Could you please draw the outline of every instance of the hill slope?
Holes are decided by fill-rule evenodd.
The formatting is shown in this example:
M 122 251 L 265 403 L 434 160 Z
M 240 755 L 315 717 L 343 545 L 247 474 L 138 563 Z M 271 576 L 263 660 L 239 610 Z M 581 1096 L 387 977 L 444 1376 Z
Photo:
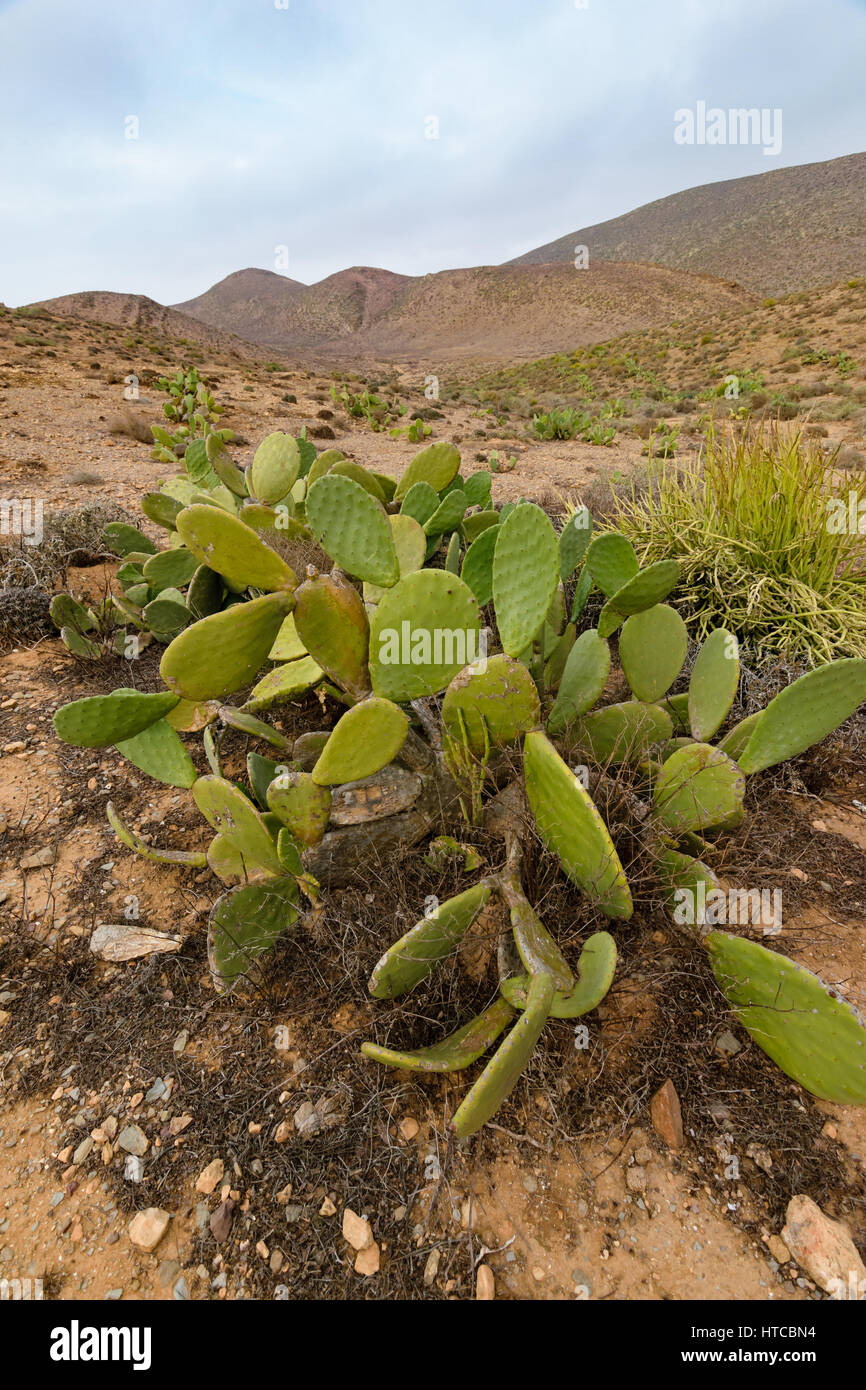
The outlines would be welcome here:
M 122 326 L 158 337 L 165 336 L 196 342 L 215 350 L 230 348 L 241 352 L 250 345 L 241 342 L 230 329 L 221 331 L 219 327 L 160 304 L 147 296 L 103 291 L 91 291 L 74 293 L 42 301 L 26 307 L 42 309 L 54 315 Z
M 669 267 L 712 274 L 735 280 L 758 294 L 777 295 L 830 283 L 866 272 L 866 152 L 828 161 L 774 170 L 752 176 L 700 186 L 657 200 L 615 219 L 581 229 L 517 257 L 508 264 L 529 266 L 552 262 L 573 262 L 576 245 L 587 245 L 591 261 L 653 261 Z

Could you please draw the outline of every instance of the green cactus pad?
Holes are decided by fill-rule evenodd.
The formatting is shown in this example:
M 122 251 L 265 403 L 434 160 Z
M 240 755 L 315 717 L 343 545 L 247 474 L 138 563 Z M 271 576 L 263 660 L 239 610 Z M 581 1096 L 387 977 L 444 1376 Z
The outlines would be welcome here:
M 463 490 L 466 494 L 467 502 L 470 507 L 488 508 L 490 504 L 492 481 L 492 473 L 487 469 L 482 469 L 468 476 L 463 485 Z
M 125 556 L 136 552 L 152 555 L 157 553 L 157 547 L 147 536 L 136 527 L 122 522 L 110 522 L 104 527 L 103 538 L 108 548 L 114 555 Z
M 500 638 L 504 652 L 517 657 L 540 632 L 559 582 L 559 553 L 557 536 L 547 515 L 536 504 L 526 503 L 516 508 L 497 529 L 493 568 L 493 595 Z
M 622 589 L 638 575 L 639 565 L 636 553 L 627 538 L 619 532 L 613 531 L 599 534 L 593 537 L 586 552 L 586 568 L 594 581 L 606 596 L 611 597 Z
M 573 513 L 559 535 L 560 578 L 563 583 L 567 582 L 574 574 L 584 557 L 592 536 L 593 520 L 586 507 L 580 507 Z
M 735 761 L 739 763 L 741 757 L 760 721 L 763 717 L 765 711 L 757 711 L 742 720 L 732 728 L 724 738 L 716 746 Z
M 156 849 L 149 845 L 123 822 L 111 802 L 106 804 L 106 815 L 111 827 L 121 842 L 140 856 L 157 863 L 188 867 L 204 868 L 207 864 L 207 856 L 201 852 Z
M 460 568 L 461 541 L 459 532 L 455 531 L 451 535 L 448 547 L 444 568 L 450 573 L 459 574 Z
M 614 939 L 609 933 L 601 931 L 590 936 L 582 949 L 578 963 L 578 977 L 570 992 L 555 991 L 548 1017 L 559 1019 L 579 1017 L 595 1009 L 609 991 L 615 974 L 617 955 Z M 501 994 L 514 1009 L 525 1010 L 531 976 L 525 975 L 510 978 L 501 984 Z
M 514 1012 L 503 999 L 499 998 L 478 1016 L 438 1044 L 414 1051 L 401 1051 L 371 1043 L 362 1043 L 361 1052 L 366 1058 L 388 1067 L 430 1073 L 446 1073 L 464 1069 L 483 1055 L 514 1017 Z
M 611 610 L 613 615 L 627 616 L 641 612 L 659 603 L 668 596 L 679 580 L 680 568 L 676 560 L 658 562 L 641 571 L 611 597 L 604 611 Z M 600 620 L 599 631 L 603 627 Z
M 706 742 L 718 731 L 731 707 L 739 684 L 739 649 L 736 637 L 723 627 L 712 632 L 701 646 L 690 679 L 688 704 L 691 733 L 700 742 Z
M 312 463 L 306 475 L 306 480 L 309 488 L 320 478 L 326 475 L 336 463 L 345 459 L 345 455 L 340 449 L 330 449 L 322 452 Z
M 595 705 L 603 691 L 609 675 L 611 657 L 608 643 L 593 629 L 588 629 L 577 638 L 569 653 L 559 685 L 559 690 L 548 720 L 550 734 L 557 736 Z
M 712 868 L 697 858 L 673 849 L 665 849 L 657 856 L 656 871 L 664 889 L 666 905 L 676 923 L 699 927 L 703 926 L 703 914 L 700 908 L 708 893 L 718 891 L 720 887 L 719 881 Z
M 289 662 L 302 658 L 308 654 L 306 649 L 297 632 L 294 613 L 290 613 L 285 619 L 278 633 L 274 643 L 268 655 L 270 660 L 280 662 Z
M 261 713 L 295 698 L 319 683 L 325 674 L 312 657 L 307 656 L 281 665 L 268 672 L 253 688 L 244 706 L 251 713 Z
M 482 532 L 498 525 L 500 520 L 499 513 L 494 510 L 486 510 L 465 515 L 461 528 L 466 544 L 470 545 Z
M 486 741 L 493 747 L 510 745 L 540 722 L 540 702 L 537 689 L 529 673 L 521 663 L 503 654 L 498 654 L 487 660 L 485 670 L 474 672 L 467 668 L 460 672 L 449 685 L 442 702 L 441 717 L 444 731 L 451 737 L 460 740 L 464 728 L 472 751 L 478 757 L 484 754 Z
M 516 1084 L 528 1063 L 549 1014 L 554 994 L 554 983 L 549 975 L 543 973 L 532 977 L 525 1010 L 487 1065 L 455 1113 L 450 1128 L 459 1139 L 464 1139 L 474 1133 L 493 1116 Z
M 172 786 L 190 788 L 196 780 L 198 775 L 191 759 L 175 729 L 163 718 L 131 738 L 119 742 L 115 745 L 120 753 L 143 772 L 157 780 Z
M 461 579 L 471 590 L 480 606 L 485 606 L 493 599 L 493 563 L 498 533 L 498 526 L 492 526 L 483 530 L 471 543 L 465 554 L 461 571 Z
M 437 493 L 441 493 L 457 475 L 460 464 L 460 453 L 452 443 L 440 442 L 429 446 L 422 451 L 413 459 L 399 480 L 394 495 L 394 500 L 400 502 L 406 497 L 410 489 L 419 481 L 425 482 Z
M 564 993 L 570 993 L 574 985 L 574 976 L 555 940 L 521 893 L 509 892 L 507 882 L 503 887 L 503 894 L 509 907 L 514 939 L 520 958 L 530 977 L 542 972 L 550 975 L 556 989 Z
M 247 498 L 247 485 L 245 475 L 235 464 L 231 458 L 225 443 L 218 433 L 213 433 L 206 438 L 206 454 L 211 468 L 218 479 L 232 494 L 241 498 Z
M 638 701 L 629 701 L 595 710 L 581 717 L 570 727 L 570 738 L 576 745 L 589 750 L 596 761 L 602 763 L 635 763 L 642 760 L 650 746 L 670 739 L 672 731 L 670 716 L 659 706 Z
M 399 580 L 399 562 L 391 528 L 383 507 L 352 478 L 336 476 L 329 472 L 309 489 L 306 505 L 307 521 L 317 540 L 338 566 L 359 579 L 390 587 Z
M 594 581 L 590 572 L 584 564 L 577 583 L 571 613 L 571 622 L 576 623 L 583 612 L 592 589 Z
M 222 577 L 205 565 L 199 565 L 190 581 L 186 599 L 187 606 L 194 620 L 198 620 L 221 610 L 224 588 Z
M 716 981 L 738 1018 L 760 1048 L 784 1071 L 813 1095 L 838 1104 L 866 1105 L 866 1028 L 848 1003 L 832 994 L 818 977 L 789 959 L 754 942 L 715 931 L 705 938 Z
M 545 688 L 551 691 L 557 690 L 561 682 L 569 656 L 576 642 L 576 630 L 574 624 L 568 623 L 551 651 L 544 668 L 544 680 Z
M 248 587 L 272 591 L 296 588 L 297 579 L 293 572 L 278 555 L 263 542 L 254 531 L 240 520 L 214 507 L 194 505 L 180 512 L 177 519 L 177 529 L 188 548 L 199 561 L 220 574 L 231 584 L 241 589 Z
M 247 685 L 255 676 L 265 661 L 285 617 L 294 604 L 293 595 L 285 591 L 265 595 L 248 603 L 239 604 L 208 617 L 189 627 L 172 641 L 163 656 L 160 671 L 163 681 L 177 696 L 194 701 L 220 698 Z
M 461 579 L 445 571 L 424 569 L 406 576 L 379 602 L 371 621 L 370 648 L 370 669 L 373 688 L 376 694 L 400 702 L 432 695 L 442 691 L 464 666 L 480 658 L 480 612 L 474 595 Z
M 373 474 L 361 465 L 351 460 L 345 459 L 335 463 L 329 471 L 332 475 L 349 477 L 353 479 L 381 504 L 385 503 L 385 494 L 380 484 Z
M 369 991 L 376 998 L 388 999 L 396 997 L 411 989 L 429 974 L 437 962 L 455 950 L 463 936 L 491 896 L 491 886 L 480 882 L 459 895 L 440 904 L 431 914 L 420 921 L 385 953 L 374 968 L 369 983 Z
M 198 779 L 191 791 L 198 808 L 210 825 L 242 854 L 247 878 L 279 877 L 282 872 L 275 845 L 262 816 L 244 793 L 232 783 L 214 776 L 206 776 Z
M 298 888 L 293 878 L 283 877 L 265 883 L 247 884 L 226 893 L 217 900 L 210 912 L 208 934 L 208 960 L 215 987 L 219 993 L 226 993 L 251 971 L 257 958 L 273 947 L 278 938 L 297 920 Z
M 683 692 L 669 696 L 659 701 L 660 705 L 671 717 L 674 736 L 690 735 L 690 724 L 688 714 L 688 692 Z
M 824 738 L 849 718 L 866 699 L 866 658 L 848 658 L 835 661 L 801 676 L 771 701 L 753 732 L 739 762 L 745 772 L 754 773 L 797 756 Z
M 674 833 L 699 830 L 717 825 L 742 808 L 745 785 L 745 778 L 739 767 L 723 753 L 707 744 L 696 743 L 681 749 L 667 759 L 654 785 L 653 798 L 655 809 L 661 824 Z
M 216 834 L 207 849 L 207 865 L 210 870 L 224 885 L 228 886 L 245 880 L 246 874 L 243 856 L 235 843 L 222 834 Z
M 331 794 L 327 787 L 317 785 L 310 774 L 302 771 L 284 773 L 270 783 L 267 793 L 267 806 L 291 832 L 294 839 L 307 847 L 316 846 L 324 836 L 329 820 L 331 805 Z
M 219 716 L 225 724 L 250 737 L 263 740 L 285 755 L 291 753 L 293 746 L 292 740 L 264 721 L 257 718 L 254 713 L 246 709 L 240 709 L 227 705 L 222 705 L 219 710 Z
M 397 553 L 401 580 L 408 574 L 418 571 L 423 567 L 426 551 L 426 537 L 420 524 L 410 515 L 399 514 L 388 517 Z M 364 601 L 376 605 L 384 596 L 388 589 L 379 585 L 365 582 L 363 588 Z
M 52 598 L 49 610 L 52 621 L 57 628 L 71 627 L 80 633 L 85 633 L 93 629 L 95 625 L 94 616 L 80 603 L 65 593 L 59 593 Z
M 247 756 L 247 774 L 250 787 L 260 810 L 268 812 L 267 792 L 270 785 L 277 777 L 291 770 L 300 770 L 296 764 L 290 764 L 285 761 L 281 763 L 250 750 Z
M 408 718 L 402 710 L 388 699 L 369 697 L 345 712 L 333 730 L 312 772 L 313 779 L 320 787 L 361 780 L 379 771 L 394 759 L 405 741 L 408 728 Z
M 174 530 L 178 512 L 182 509 L 183 504 L 179 501 L 162 492 L 151 492 L 144 495 L 141 502 L 141 508 L 145 515 L 156 524 L 168 530 Z
M 142 611 L 142 615 L 149 629 L 163 640 L 169 640 L 185 629 L 194 619 L 179 590 L 168 588 L 163 590 L 159 596 L 145 605 Z
M 89 697 L 64 705 L 55 713 L 53 723 L 58 738 L 67 743 L 82 747 L 106 747 L 134 737 L 168 714 L 178 704 L 178 695 L 166 692 L 151 694 L 122 690 L 106 696 Z
M 439 506 L 440 501 L 439 494 L 427 483 L 422 480 L 413 485 L 402 499 L 401 508 L 401 514 L 407 515 L 414 519 L 423 527 Z
M 268 436 L 259 446 L 255 453 L 250 472 L 251 490 L 254 496 L 266 505 L 278 502 L 288 494 L 299 476 L 301 467 L 300 453 L 296 440 L 288 434 L 276 432 Z
M 685 624 L 677 611 L 666 604 L 657 604 L 647 610 L 630 616 L 624 624 L 619 640 L 619 657 L 625 675 L 636 698 L 643 701 L 657 701 L 664 695 L 680 672 L 686 657 L 688 645 L 688 632 Z
M 158 593 L 168 588 L 180 589 L 188 585 L 199 566 L 198 558 L 185 548 L 181 547 L 160 552 L 148 560 L 143 567 L 143 575 L 151 589 Z
M 423 529 L 427 537 L 437 537 L 455 530 L 460 525 L 467 508 L 467 500 L 464 492 L 460 488 L 447 493 L 442 499 L 436 510 L 424 524 Z
M 631 917 L 633 905 L 627 880 L 604 822 L 589 795 L 541 731 L 532 731 L 526 735 L 524 761 L 527 798 L 542 842 L 558 857 L 567 876 L 608 916 L 622 918 Z
M 294 616 L 298 634 L 308 653 L 327 675 L 357 700 L 369 690 L 369 673 L 367 661 L 369 637 L 369 627 L 363 601 L 355 588 L 341 578 L 325 575 L 319 575 L 307 580 L 296 590 Z

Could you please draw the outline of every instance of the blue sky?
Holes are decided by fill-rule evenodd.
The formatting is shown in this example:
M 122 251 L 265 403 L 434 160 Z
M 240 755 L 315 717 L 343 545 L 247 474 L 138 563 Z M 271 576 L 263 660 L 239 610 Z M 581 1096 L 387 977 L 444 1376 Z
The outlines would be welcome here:
M 575 229 L 694 185 L 866 149 L 866 5 L 848 0 L 610 0 L 401 0 L 37 0 L 0 0 L 0 300 L 12 305 L 84 289 L 126 290 L 171 303 L 196 295 L 227 273 L 247 266 L 280 269 L 307 284 L 354 263 L 376 265 L 411 274 L 504 260 Z M 702 100 L 711 105 L 782 108 L 784 144 L 776 157 L 755 146 L 679 145 L 673 141 L 674 111 Z M 138 119 L 138 139 L 125 138 L 130 115 Z M 438 119 L 438 139 L 426 139 L 431 115 Z M 288 268 L 275 259 L 287 246 Z

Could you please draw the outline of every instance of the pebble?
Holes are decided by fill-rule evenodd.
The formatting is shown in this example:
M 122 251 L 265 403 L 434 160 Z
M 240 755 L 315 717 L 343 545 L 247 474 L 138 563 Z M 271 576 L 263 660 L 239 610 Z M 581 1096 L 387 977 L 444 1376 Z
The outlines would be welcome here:
M 493 1272 L 489 1265 L 483 1264 L 476 1270 L 476 1292 L 475 1296 L 477 1301 L 495 1301 L 495 1280 Z
M 359 1252 L 354 1263 L 355 1272 L 369 1278 L 379 1272 L 380 1266 L 380 1247 L 374 1242 Z
M 129 1224 L 128 1231 L 129 1237 L 133 1244 L 148 1252 L 154 1251 L 166 1232 L 171 1220 L 170 1214 L 159 1208 L 149 1208 L 138 1213 Z
M 682 1147 L 684 1139 L 681 1109 L 678 1095 L 672 1082 L 669 1078 L 651 1099 L 651 1118 L 654 1129 L 670 1148 L 677 1149 Z
M 362 1251 L 370 1247 L 373 1243 L 373 1235 L 370 1222 L 347 1207 L 343 1211 L 342 1232 L 343 1236 L 356 1251 Z
M 195 1185 L 197 1191 L 203 1194 L 212 1194 L 223 1179 L 225 1172 L 224 1161 L 220 1158 L 216 1158 L 200 1173 Z
M 117 1145 L 128 1153 L 140 1157 L 146 1153 L 150 1145 L 150 1141 L 138 1125 L 128 1125 L 120 1133 L 117 1138 Z
M 850 1282 L 856 1286 L 860 1280 L 866 1281 L 866 1268 L 846 1226 L 829 1218 L 811 1198 L 803 1194 L 797 1194 L 789 1202 L 781 1237 L 791 1256 L 822 1290 L 832 1294 L 840 1289 L 847 1290 Z

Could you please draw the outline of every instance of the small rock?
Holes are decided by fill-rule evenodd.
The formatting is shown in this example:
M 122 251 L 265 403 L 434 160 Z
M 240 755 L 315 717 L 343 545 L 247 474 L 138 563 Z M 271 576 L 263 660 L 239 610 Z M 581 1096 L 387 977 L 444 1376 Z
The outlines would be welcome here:
M 278 1144 L 286 1143 L 293 1133 L 293 1123 L 288 1120 L 284 1120 L 278 1126 L 274 1134 L 274 1142 Z
M 330 1217 L 335 1215 L 337 1210 L 336 1206 L 330 1198 L 326 1196 L 319 1210 L 319 1215 L 326 1217 Z
M 182 1054 L 186 1047 L 189 1040 L 189 1031 L 184 1029 L 178 1034 L 173 1043 L 173 1052 L 177 1055 Z
M 789 1203 L 781 1236 L 792 1257 L 809 1276 L 827 1293 L 838 1293 L 840 1289 L 847 1290 L 850 1281 L 855 1285 L 866 1278 L 866 1268 L 845 1225 L 828 1218 L 810 1197 L 800 1194 L 794 1196 Z
M 419 1123 L 415 1118 L 407 1116 L 400 1122 L 399 1127 L 402 1137 L 408 1142 L 415 1138 L 419 1131 Z
M 495 1280 L 493 1272 L 490 1266 L 483 1264 L 476 1270 L 476 1292 L 475 1296 L 477 1301 L 495 1301 Z
M 152 1252 L 157 1246 L 167 1231 L 171 1218 L 170 1214 L 159 1208 L 149 1208 L 138 1213 L 129 1224 L 128 1231 L 129 1237 L 133 1244 L 148 1252 Z
M 438 1248 L 432 1250 L 428 1256 L 425 1266 L 423 1277 L 424 1286 L 432 1287 L 438 1273 L 440 1261 L 440 1252 Z
M 350 1208 L 345 1208 L 343 1213 L 342 1232 L 344 1237 L 353 1248 L 358 1251 L 364 1251 L 374 1244 L 372 1230 L 369 1221 L 361 1217 Z
M 312 1102 L 304 1102 L 294 1114 L 293 1121 L 296 1131 L 304 1138 L 311 1137 L 320 1131 L 322 1124 L 321 1116 Z
M 672 1081 L 668 1079 L 653 1097 L 651 1103 L 651 1118 L 654 1129 L 670 1148 L 679 1149 L 683 1143 L 683 1129 L 680 1102 Z
M 111 962 L 123 962 L 156 953 L 175 952 L 180 949 L 181 938 L 128 924 L 105 924 L 96 928 L 90 938 L 90 951 L 101 959 Z
M 730 1030 L 724 1030 L 717 1038 L 714 1045 L 714 1050 L 721 1055 L 726 1056 L 734 1056 L 742 1049 L 742 1045 Z
M 196 1191 L 205 1194 L 212 1194 L 223 1179 L 225 1170 L 224 1161 L 220 1158 L 216 1158 L 201 1172 L 196 1182 Z
M 128 1125 L 118 1134 L 117 1145 L 128 1153 L 140 1157 L 144 1155 L 149 1147 L 149 1140 L 138 1125 Z
M 54 851 L 50 846 L 21 858 L 19 866 L 22 870 L 28 870 L 42 867 L 46 867 L 52 864 L 54 859 Z
M 94 1139 L 89 1136 L 81 1142 L 75 1150 L 71 1160 L 74 1165 L 82 1165 L 94 1147 Z
M 629 1191 L 636 1193 L 645 1193 L 647 1185 L 647 1177 L 645 1169 L 639 1165 L 630 1166 L 626 1171 L 626 1185 Z
M 229 1197 L 213 1212 L 209 1223 L 211 1232 L 215 1240 L 219 1243 L 225 1242 L 230 1234 L 233 1218 L 233 1214 L 236 1203 Z
M 372 1276 L 379 1272 L 380 1266 L 380 1250 L 378 1244 L 374 1243 L 359 1251 L 354 1264 L 356 1273 L 368 1277 Z
M 780 1265 L 788 1262 L 791 1257 L 790 1252 L 782 1239 L 777 1235 L 772 1235 L 767 1238 L 766 1243 L 769 1251 L 772 1256 Z

